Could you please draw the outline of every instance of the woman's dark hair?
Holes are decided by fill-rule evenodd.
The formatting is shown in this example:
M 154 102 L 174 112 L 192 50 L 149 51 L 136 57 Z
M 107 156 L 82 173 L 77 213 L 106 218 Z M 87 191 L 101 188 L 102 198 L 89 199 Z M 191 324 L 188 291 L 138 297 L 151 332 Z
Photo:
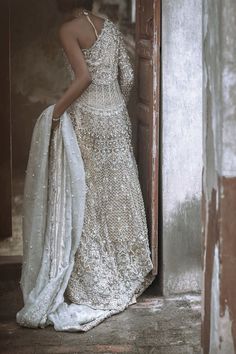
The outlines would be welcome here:
M 64 12 L 68 12 L 73 10 L 77 8 L 84 8 L 88 10 L 89 11 L 91 11 L 93 7 L 93 0 L 57 0 L 57 4 L 59 11 Z

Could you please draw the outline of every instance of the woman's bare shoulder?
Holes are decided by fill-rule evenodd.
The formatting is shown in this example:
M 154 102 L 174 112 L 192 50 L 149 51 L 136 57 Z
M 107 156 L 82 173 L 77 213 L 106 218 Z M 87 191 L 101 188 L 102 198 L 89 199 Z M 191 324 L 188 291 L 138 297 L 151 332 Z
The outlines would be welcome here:
M 83 25 L 84 23 L 85 17 L 75 18 L 77 17 L 71 17 L 69 18 L 63 22 L 59 28 L 63 30 L 72 29 L 76 26 L 77 28 L 79 24 Z M 98 23 L 103 23 L 105 19 L 105 17 L 102 17 L 94 14 L 90 14 L 89 16 L 90 18 Z
M 78 23 L 74 20 L 76 19 L 69 19 L 71 20 L 67 20 L 60 25 L 58 29 L 58 36 L 61 41 L 64 39 L 65 40 L 68 38 L 73 37 L 77 37 L 78 31 Z
M 72 19 L 67 20 L 60 25 L 58 30 L 60 34 L 62 32 L 67 32 L 74 29 L 76 24 L 78 20 L 74 18 Z
M 71 36 L 69 35 L 75 36 L 73 35 L 78 36 L 78 32 L 82 31 L 85 23 L 85 21 L 87 21 L 85 17 L 77 18 L 74 17 L 70 18 L 65 21 L 60 25 L 58 30 L 59 38 L 64 37 Z M 113 23 L 108 18 L 99 16 L 94 14 L 89 14 L 90 18 L 98 29 L 101 30 L 103 27 L 105 21 L 109 21 L 112 25 Z

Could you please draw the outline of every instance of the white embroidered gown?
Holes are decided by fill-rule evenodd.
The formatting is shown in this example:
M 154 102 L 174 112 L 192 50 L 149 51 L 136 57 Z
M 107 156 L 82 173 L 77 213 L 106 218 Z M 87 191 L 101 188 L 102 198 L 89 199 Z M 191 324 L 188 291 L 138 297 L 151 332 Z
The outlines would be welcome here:
M 75 263 L 66 291 L 67 298 L 73 303 L 84 304 L 96 309 L 109 310 L 104 317 L 107 317 L 122 310 L 135 301 L 137 297 L 149 286 L 154 279 L 150 272 L 153 266 L 151 261 L 146 221 L 143 201 L 138 176 L 138 171 L 131 143 L 131 125 L 126 105 L 134 80 L 133 69 L 125 47 L 123 37 L 117 26 L 111 20 L 105 19 L 102 31 L 90 49 L 82 49 L 93 81 L 83 94 L 71 106 L 69 111 L 80 147 L 85 167 L 87 191 L 84 224 L 79 247 L 76 254 Z M 73 80 L 73 71 L 63 51 L 67 67 Z M 84 330 L 88 329 L 100 322 L 100 320 L 84 325 Z
M 151 273 L 152 267 L 144 206 L 138 176 L 138 171 L 131 144 L 131 125 L 126 105 L 133 82 L 133 70 L 125 48 L 122 35 L 116 25 L 106 18 L 102 31 L 92 47 L 83 51 L 93 82 L 63 115 L 60 127 L 54 132 L 51 145 L 49 142 L 53 107 L 49 107 L 41 114 L 34 128 L 26 177 L 24 197 L 24 220 L 23 234 L 24 246 L 21 285 L 25 305 L 16 315 L 17 322 L 22 326 L 34 328 L 43 327 L 53 324 L 56 331 L 87 331 L 114 314 L 122 311 L 131 304 L 136 302 L 136 298 L 150 285 L 154 278 Z M 73 80 L 74 73 L 63 51 L 67 67 Z
M 130 304 L 135 302 L 137 297 L 149 286 L 154 279 L 150 272 L 153 266 L 151 260 L 144 206 L 138 176 L 138 172 L 131 142 L 131 124 L 126 106 L 133 83 L 133 69 L 125 47 L 123 37 L 117 26 L 106 18 L 103 28 L 95 43 L 88 49 L 82 49 L 93 81 L 83 94 L 73 103 L 68 111 L 71 117 L 81 151 L 85 167 L 87 189 L 84 224 L 79 247 L 75 259 L 75 264 L 66 291 L 66 298 L 73 303 L 87 305 L 96 309 L 109 310 L 104 317 L 84 325 L 84 330 L 91 328 L 106 317 L 123 310 Z M 72 80 L 74 74 L 65 54 L 63 53 Z

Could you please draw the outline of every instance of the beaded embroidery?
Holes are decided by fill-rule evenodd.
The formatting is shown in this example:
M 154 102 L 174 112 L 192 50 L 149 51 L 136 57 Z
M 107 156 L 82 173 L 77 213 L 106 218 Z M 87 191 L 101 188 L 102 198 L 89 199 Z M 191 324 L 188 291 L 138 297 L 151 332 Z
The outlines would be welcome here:
M 75 257 L 75 264 L 66 291 L 66 296 L 71 302 L 79 304 L 86 304 L 98 309 L 108 309 L 116 311 L 123 309 L 129 304 L 134 295 L 138 296 L 155 278 L 149 274 L 153 266 L 151 261 L 145 212 L 138 176 L 138 171 L 131 143 L 131 124 L 126 106 L 134 80 L 134 72 L 125 46 L 123 37 L 117 26 L 106 18 L 103 29 L 95 43 L 88 49 L 83 49 L 85 59 L 92 77 L 92 83 L 74 103 L 68 109 L 78 140 L 85 166 L 87 190 L 84 225 L 79 248 Z M 72 80 L 74 73 L 64 53 L 65 62 Z

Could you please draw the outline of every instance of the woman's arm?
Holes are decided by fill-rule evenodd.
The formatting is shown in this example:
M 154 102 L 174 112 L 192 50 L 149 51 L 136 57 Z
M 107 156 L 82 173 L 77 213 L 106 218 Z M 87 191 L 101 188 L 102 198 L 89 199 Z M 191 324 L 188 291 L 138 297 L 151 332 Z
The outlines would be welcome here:
M 71 24 L 64 24 L 59 31 L 59 35 L 60 41 L 69 61 L 74 72 L 74 79 L 68 88 L 55 105 L 53 113 L 53 118 L 60 117 L 66 110 L 83 92 L 90 84 L 92 80 L 85 60 L 77 39 L 76 33 Z M 57 123 L 53 122 L 53 127 L 57 126 Z
M 134 69 L 131 63 L 131 61 L 126 48 L 123 35 L 118 28 L 119 46 L 118 56 L 119 76 L 119 81 L 121 89 L 121 91 L 123 94 L 126 104 L 127 104 L 129 99 L 131 90 L 134 84 Z

